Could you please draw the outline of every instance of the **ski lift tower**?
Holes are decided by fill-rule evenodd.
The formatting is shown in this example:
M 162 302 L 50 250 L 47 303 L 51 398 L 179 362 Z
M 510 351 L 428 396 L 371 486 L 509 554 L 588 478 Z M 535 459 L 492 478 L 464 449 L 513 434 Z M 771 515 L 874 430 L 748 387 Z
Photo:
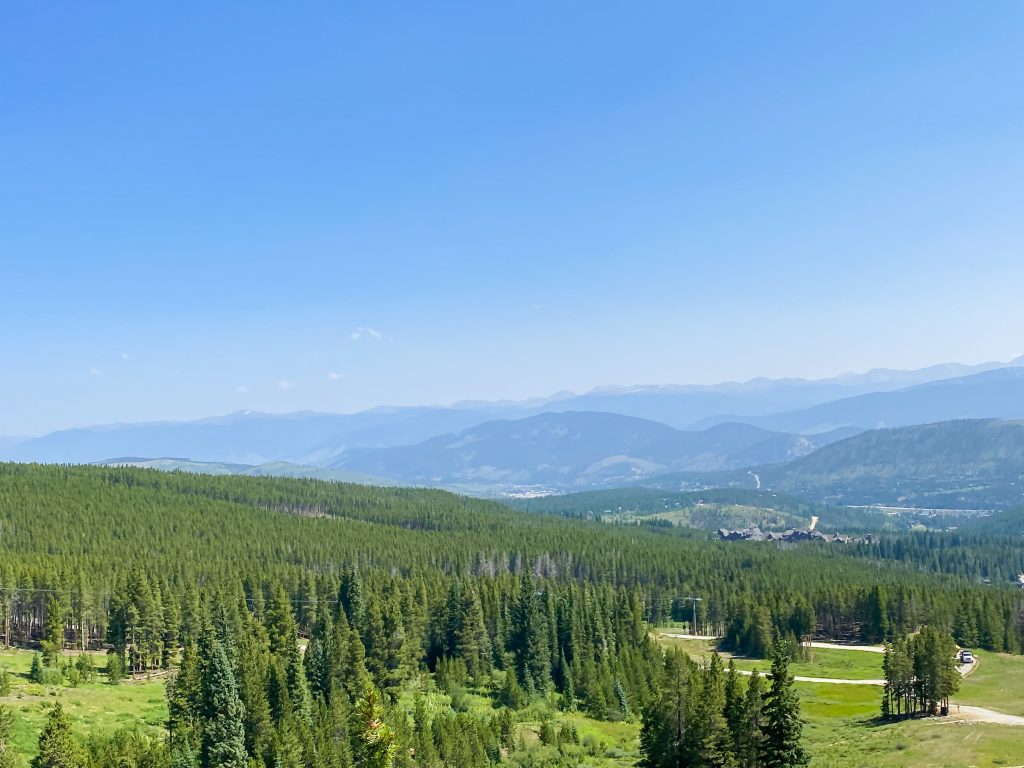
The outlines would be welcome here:
M 693 620 L 691 628 L 691 632 L 695 635 L 698 634 L 697 629 L 697 603 L 702 601 L 703 599 L 699 597 L 686 597 L 685 600 L 692 603 L 693 611 Z

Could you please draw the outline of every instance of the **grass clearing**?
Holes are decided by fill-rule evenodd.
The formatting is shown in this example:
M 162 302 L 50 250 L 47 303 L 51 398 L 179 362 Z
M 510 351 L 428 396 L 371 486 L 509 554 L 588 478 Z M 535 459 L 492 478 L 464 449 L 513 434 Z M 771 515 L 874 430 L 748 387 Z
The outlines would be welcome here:
M 122 728 L 134 728 L 153 736 L 163 735 L 167 714 L 164 681 L 160 679 L 124 681 L 118 685 L 109 685 L 102 674 L 93 683 L 84 683 L 77 687 L 40 685 L 27 680 L 33 652 L 25 650 L 0 651 L 0 667 L 6 668 L 11 676 L 11 693 L 0 701 L 11 709 L 15 717 L 12 741 L 16 753 L 26 760 L 36 752 L 39 734 L 54 703 L 59 700 L 72 720 L 75 731 L 82 740 L 93 734 L 107 734 Z M 103 654 L 97 654 L 96 665 L 101 671 L 104 665 Z
M 807 649 L 808 659 L 790 663 L 790 673 L 799 676 L 825 678 L 866 680 L 882 678 L 882 654 L 864 651 L 823 648 Z M 673 638 L 660 634 L 658 640 L 667 646 L 680 648 L 696 659 L 707 660 L 714 653 L 714 640 Z M 764 675 L 770 668 L 771 660 L 734 657 L 725 651 L 718 651 L 724 660 L 733 659 L 738 669 L 745 671 L 757 670 Z M 660 633 L 674 630 L 656 630 Z
M 878 721 L 881 687 L 797 682 L 796 687 L 801 698 L 807 748 L 811 754 L 811 768 L 996 768 L 1024 765 L 1024 728 L 984 723 L 965 723 L 939 718 L 885 723 Z M 978 670 L 965 679 L 954 702 L 979 706 L 1010 714 L 1024 715 L 1024 657 L 981 652 Z M 789 670 L 795 675 L 850 679 L 881 679 L 882 655 L 858 650 L 814 649 L 812 661 L 792 663 Z M 658 637 L 661 644 L 682 649 L 695 658 L 707 660 L 714 651 L 714 641 Z M 765 660 L 736 659 L 737 667 L 767 672 L 771 664 Z M 677 628 L 665 628 L 658 632 L 682 632 Z
M 960 691 L 952 700 L 957 703 L 981 706 L 1008 714 L 1024 716 L 1024 657 L 984 652 L 976 652 L 978 668 L 962 681 Z M 1022 734 L 1021 760 L 1019 764 L 1024 764 L 1024 734 Z

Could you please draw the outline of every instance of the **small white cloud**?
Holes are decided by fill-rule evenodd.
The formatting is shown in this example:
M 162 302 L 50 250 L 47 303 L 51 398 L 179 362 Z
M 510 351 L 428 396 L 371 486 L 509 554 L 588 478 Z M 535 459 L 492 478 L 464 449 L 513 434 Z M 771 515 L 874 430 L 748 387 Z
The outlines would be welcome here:
M 371 327 L 358 326 L 350 335 L 350 339 L 357 341 L 363 338 L 369 338 L 375 340 L 379 340 L 383 337 L 383 333 Z
M 532 310 L 538 310 L 542 309 L 543 305 L 539 303 L 534 303 L 530 306 Z
M 346 378 L 348 374 L 344 373 L 334 372 L 332 371 L 327 374 L 327 378 L 332 381 L 337 381 L 343 378 Z
M 247 385 L 241 385 L 236 388 L 236 392 L 240 394 L 244 394 L 251 391 L 251 387 Z
M 131 359 L 130 356 L 127 352 L 122 352 L 120 356 L 121 360 L 125 361 L 129 361 Z
M 89 374 L 97 377 L 102 375 L 102 371 L 97 367 L 91 367 L 88 371 Z
M 284 391 L 289 390 L 293 387 L 293 382 L 286 380 L 279 380 L 277 383 L 277 388 Z

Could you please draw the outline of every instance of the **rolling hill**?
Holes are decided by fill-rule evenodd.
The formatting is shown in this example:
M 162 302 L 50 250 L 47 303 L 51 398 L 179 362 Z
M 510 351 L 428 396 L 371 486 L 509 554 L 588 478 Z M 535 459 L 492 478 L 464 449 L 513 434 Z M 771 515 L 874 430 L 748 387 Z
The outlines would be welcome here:
M 1024 505 L 1024 421 L 959 420 L 893 429 L 874 430 L 832 444 L 787 464 L 758 470 L 763 487 L 825 502 L 848 504 L 876 504 L 944 508 L 985 509 Z
M 337 482 L 357 483 L 367 485 L 397 486 L 401 483 L 382 478 L 378 478 L 352 471 L 303 465 L 286 462 L 273 462 L 255 465 L 220 462 L 198 462 L 187 459 L 166 457 L 152 459 L 139 457 L 122 457 L 93 463 L 98 466 L 119 467 L 134 467 L 164 471 L 220 476 L 231 475 L 262 477 L 306 478 Z
M 822 436 L 815 441 L 803 436 L 780 434 L 743 424 L 724 424 L 699 432 L 686 432 L 652 421 L 614 414 L 570 411 L 562 413 L 548 413 L 513 421 L 490 421 L 455 434 L 436 437 L 416 445 L 351 451 L 341 458 L 334 466 L 378 476 L 397 478 L 415 484 L 498 490 L 518 486 L 544 486 L 555 488 L 606 487 L 673 470 L 710 471 L 788 460 L 811 452 L 819 446 L 845 435 Z

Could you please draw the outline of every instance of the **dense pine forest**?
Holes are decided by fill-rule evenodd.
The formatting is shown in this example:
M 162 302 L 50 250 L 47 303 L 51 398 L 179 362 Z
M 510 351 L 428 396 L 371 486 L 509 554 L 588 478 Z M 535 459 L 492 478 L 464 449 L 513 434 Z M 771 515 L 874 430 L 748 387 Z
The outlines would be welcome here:
M 136 765 L 407 766 L 518 764 L 527 746 L 515 740 L 516 717 L 537 702 L 603 720 L 644 719 L 646 739 L 665 738 L 665 708 L 712 695 L 714 734 L 686 744 L 687 765 L 762 764 L 770 728 L 740 706 L 750 687 L 719 668 L 666 657 L 649 636 L 651 625 L 692 620 L 690 596 L 701 596 L 694 631 L 724 635 L 723 647 L 783 664 L 810 637 L 880 642 L 931 625 L 967 644 L 1016 653 L 1024 646 L 1024 594 L 1010 582 L 1024 567 L 1019 539 L 977 533 L 894 534 L 874 543 L 844 546 L 717 542 L 687 529 L 615 525 L 514 511 L 500 504 L 431 490 L 374 488 L 306 480 L 197 476 L 127 468 L 0 465 L 0 599 L 4 644 L 39 650 L 34 675 L 90 675 L 89 666 L 61 668 L 61 649 L 105 650 L 110 677 L 169 670 L 167 740 L 156 743 L 137 738 L 79 748 L 64 738 L 67 717 L 55 707 L 44 737 L 76 753 L 72 762 L 38 760 L 37 765 L 113 765 L 115 752 Z M 552 765 L 585 765 L 588 746 L 571 728 L 549 726 L 540 737 L 557 755 Z M 788 750 L 794 750 L 792 694 L 780 689 L 773 699 L 787 710 L 775 716 Z M 432 691 L 444 692 L 450 705 L 439 708 Z M 466 704 L 474 697 L 486 697 L 486 709 Z

